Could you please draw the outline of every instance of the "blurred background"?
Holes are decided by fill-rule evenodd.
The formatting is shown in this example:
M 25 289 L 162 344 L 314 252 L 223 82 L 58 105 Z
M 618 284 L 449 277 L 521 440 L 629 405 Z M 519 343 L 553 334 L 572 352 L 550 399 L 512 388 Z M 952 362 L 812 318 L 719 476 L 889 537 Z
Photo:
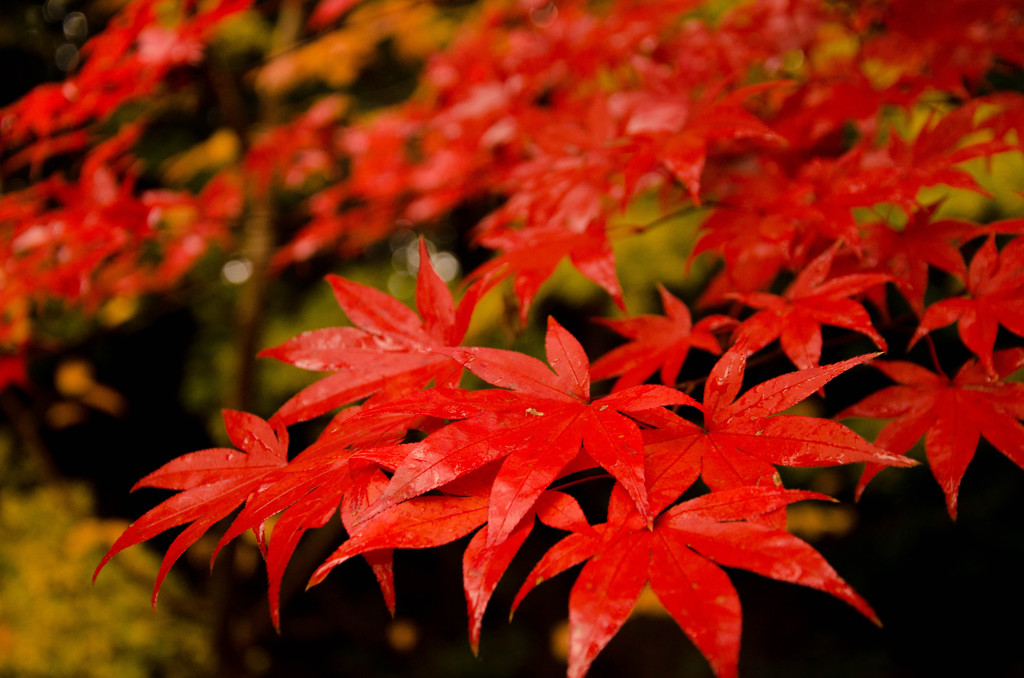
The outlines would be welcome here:
M 485 619 L 479 660 L 470 653 L 460 575 L 463 541 L 445 548 L 396 554 L 397 616 L 389 617 L 369 568 L 359 559 L 347 562 L 311 591 L 302 590 L 311 571 L 341 540 L 340 528 L 328 527 L 307 535 L 285 577 L 281 634 L 271 626 L 265 597 L 266 574 L 254 539 L 241 539 L 209 568 L 216 537 L 205 537 L 175 567 L 152 612 L 151 588 L 168 536 L 119 554 L 91 584 L 93 569 L 126 525 L 166 496 L 154 490 L 128 491 L 140 477 L 185 452 L 226 444 L 219 413 L 231 384 L 237 339 L 230 321 L 247 268 L 237 253 L 214 251 L 171 293 L 109 305 L 94 318 L 59 309 L 41 319 L 45 340 L 33 348 L 28 385 L 0 392 L 0 678 L 87 677 L 319 676 L 378 677 L 560 676 L 565 673 L 567 597 L 576 569 L 538 587 L 509 623 L 505 612 L 530 565 L 557 536 L 543 532 L 527 546 L 499 586 Z M 828 595 L 731 571 L 745 609 L 741 676 L 934 676 L 983 671 L 989 676 L 1024 676 L 1024 659 L 1018 649 L 1024 594 L 1024 540 L 1021 525 L 1024 473 L 984 442 L 962 483 L 959 521 L 952 522 L 927 467 L 881 473 L 859 504 L 852 501 L 858 468 L 787 473 L 787 485 L 823 491 L 843 503 L 794 507 L 790 527 L 813 544 L 876 609 L 886 627 L 879 629 Z M 4 0 L 0 6 L 0 107 L 14 101 L 40 83 L 59 81 L 78 66 L 79 50 L 121 4 L 120 0 Z M 401 231 L 349 261 L 315 259 L 272 280 L 258 348 L 275 345 L 303 331 L 345 322 L 322 277 L 330 271 L 411 298 L 417 234 Z M 426 53 L 449 36 L 472 3 L 385 2 L 370 3 L 401 19 L 382 32 L 361 35 L 366 47 L 354 61 L 310 62 L 332 70 L 360 111 L 403 99 L 413 90 Z M 707 663 L 646 592 L 634 615 L 594 664 L 590 676 L 711 676 Z M 696 297 L 707 271 L 683 272 L 696 222 L 681 217 L 677 229 L 661 229 L 616 246 L 627 290 L 649 290 L 627 300 L 633 311 L 658 311 L 653 282 L 659 280 L 688 302 Z M 233 150 L 231 138 L 207 134 L 216 121 L 181 118 L 152 141 L 148 153 L 172 158 L 154 169 L 162 179 L 195 186 Z M 537 302 L 536 317 L 553 314 L 599 356 L 616 338 L 588 319 L 609 309 L 605 295 L 564 266 Z M 465 234 L 480 215 L 465 207 L 428 235 L 437 269 L 452 282 L 479 263 L 480 251 L 467 249 Z M 313 376 L 265 359 L 255 363 L 252 411 L 266 417 Z M 509 346 L 538 353 L 542 340 L 536 329 L 514 335 L 498 298 L 484 304 L 474 321 L 472 342 Z M 232 26 L 226 38 L 240 53 L 266 39 L 269 27 L 254 19 Z M 833 412 L 857 400 L 865 388 L 852 375 L 829 385 Z M 292 430 L 296 443 L 314 439 L 318 421 Z M 655 219 L 659 206 L 640 203 L 631 218 Z

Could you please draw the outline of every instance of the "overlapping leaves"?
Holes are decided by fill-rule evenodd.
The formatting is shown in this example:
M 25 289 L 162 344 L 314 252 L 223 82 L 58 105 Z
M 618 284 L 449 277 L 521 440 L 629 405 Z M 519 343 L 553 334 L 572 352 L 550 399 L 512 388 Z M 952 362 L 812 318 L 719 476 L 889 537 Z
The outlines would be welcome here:
M 753 387 L 737 399 L 744 377 L 745 351 L 729 349 L 709 375 L 702 404 L 676 389 L 660 385 L 635 385 L 592 399 L 589 361 L 577 339 L 552 319 L 546 337 L 547 365 L 535 358 L 499 348 L 434 346 L 423 351 L 466 368 L 498 388 L 467 392 L 446 387 L 417 391 L 392 400 L 345 410 L 316 443 L 288 462 L 285 436 L 250 414 L 226 413 L 230 437 L 244 453 L 218 449 L 195 453 L 168 464 L 139 484 L 181 491 L 136 521 L 113 547 L 103 563 L 121 549 L 173 527 L 188 524 L 169 551 L 159 579 L 177 556 L 215 523 L 243 504 L 220 544 L 252 528 L 263 544 L 267 519 L 280 514 L 266 548 L 273 621 L 280 623 L 278 593 L 283 568 L 305 530 L 324 526 L 339 510 L 349 537 L 313 574 L 311 585 L 357 554 L 372 565 L 389 607 L 394 610 L 393 549 L 439 547 L 476 531 L 466 548 L 463 571 L 474 648 L 489 598 L 537 520 L 572 533 L 536 566 L 542 578 L 587 559 L 569 606 L 573 638 L 569 673 L 580 676 L 626 618 L 640 588 L 648 581 L 721 676 L 735 675 L 740 619 L 738 601 L 723 573 L 704 558 L 726 565 L 740 565 L 776 578 L 817 587 L 842 598 L 873 618 L 871 610 L 810 547 L 783 531 L 784 505 L 811 495 L 782 491 L 772 464 L 817 465 L 867 461 L 882 465 L 909 465 L 912 461 L 881 451 L 838 424 L 808 417 L 772 416 L 811 395 L 832 378 L 872 356 L 791 373 Z M 591 527 L 574 497 L 552 489 L 561 478 L 595 470 L 615 481 L 606 523 Z M 716 492 L 670 508 L 700 475 Z M 704 413 L 704 429 L 672 413 L 666 407 L 689 406 Z M 429 433 L 421 442 L 401 442 L 410 428 Z M 402 327 L 392 314 L 375 317 L 376 326 Z M 700 582 L 713 597 L 690 593 L 690 582 Z M 605 593 L 597 599 L 590 592 L 597 583 Z M 409 321 L 403 331 L 419 329 Z
M 378 394 L 387 400 L 413 392 L 432 382 L 439 386 L 456 385 L 461 377 L 461 367 L 445 355 L 432 349 L 458 345 L 465 333 L 480 288 L 473 288 L 456 308 L 450 291 L 434 270 L 425 243 L 421 241 L 416 296 L 422 319 L 398 300 L 373 288 L 333 276 L 328 278 L 337 301 L 356 327 L 336 327 L 307 332 L 261 354 L 309 370 L 335 372 L 329 376 L 302 390 L 280 408 L 276 415 L 288 424 L 312 418 L 339 407 Z
M 432 223 L 457 205 L 480 199 L 500 204 L 477 225 L 474 240 L 496 254 L 469 275 L 470 287 L 457 307 L 421 245 L 415 312 L 390 296 L 334 275 L 329 281 L 352 326 L 312 331 L 263 353 L 299 367 L 331 374 L 290 399 L 269 422 L 237 411 L 224 413 L 229 436 L 239 450 L 204 450 L 167 464 L 139 483 L 179 492 L 136 520 L 105 557 L 171 528 L 185 526 L 166 556 L 156 584 L 186 547 L 240 506 L 220 545 L 251 528 L 265 551 L 274 623 L 282 572 L 303 534 L 340 516 L 348 537 L 312 576 L 314 584 L 356 554 L 367 559 L 394 611 L 393 550 L 436 547 L 466 538 L 463 572 L 473 647 L 492 593 L 538 522 L 569 533 L 538 562 L 515 603 L 543 579 L 582 563 L 570 600 L 570 674 L 581 676 L 627 617 L 646 583 L 721 677 L 735 676 L 741 617 L 737 596 L 720 566 L 739 567 L 834 594 L 874 620 L 874 613 L 811 548 L 783 530 L 786 505 L 819 495 L 782 489 L 777 467 L 868 463 L 862 486 L 882 466 L 910 466 L 905 454 L 920 438 L 954 516 L 959 482 L 982 436 L 1020 466 L 1024 393 L 1010 375 L 1024 364 L 1021 349 L 996 350 L 1020 337 L 1022 241 L 1018 229 L 949 220 L 921 192 L 941 184 L 980 193 L 980 182 L 962 163 L 1021 149 L 1020 95 L 978 96 L 971 83 L 1020 51 L 1020 10 L 1007 8 L 1002 22 L 972 10 L 969 25 L 935 18 L 970 48 L 946 60 L 928 39 L 892 46 L 913 29 L 866 6 L 838 16 L 812 0 L 742 3 L 713 22 L 680 18 L 695 2 L 605 3 L 566 2 L 547 15 L 538 2 L 485 7 L 481 20 L 429 63 L 421 98 L 331 135 L 338 113 L 318 123 L 309 142 L 282 130 L 255 146 L 267 191 L 278 174 L 294 190 L 314 171 L 327 174 L 332 154 L 346 158 L 349 175 L 340 183 L 309 197 L 310 220 L 274 261 L 298 261 L 339 243 L 355 247 L 381 238 L 400 222 Z M 661 289 L 665 314 L 605 321 L 629 340 L 592 364 L 574 336 L 549 319 L 544 361 L 514 351 L 461 346 L 476 300 L 508 278 L 524 323 L 544 283 L 565 258 L 625 308 L 612 239 L 621 207 L 656 189 L 668 207 L 712 206 L 698 248 L 725 265 L 701 296 L 704 304 L 733 304 L 726 314 L 693 318 L 684 301 Z M 905 360 L 877 363 L 895 382 L 842 413 L 891 420 L 872 444 L 830 419 L 786 412 L 871 355 L 823 365 L 822 324 L 847 330 L 839 342 L 868 341 L 885 351 L 896 334 L 917 324 L 911 344 L 956 321 L 962 343 L 977 356 L 952 379 Z M 341 409 L 317 441 L 288 460 L 285 426 Z M 78 149 L 86 140 L 76 127 L 97 112 L 78 108 L 70 119 L 41 120 L 36 134 Z M 675 388 L 692 347 L 721 356 L 712 369 L 684 376 L 701 401 Z M 785 355 L 798 370 L 749 384 L 748 364 Z M 309 22 L 319 28 L 344 19 L 353 2 L 320 2 Z M 592 481 L 613 485 L 607 501 L 583 508 L 572 487 Z M 853 31 L 859 25 L 876 27 L 850 42 L 853 54 L 828 49 L 825 31 Z M 3 205 L 36 238 L 32 217 L 46 211 L 21 197 Z M 44 88 L 29 109 L 46 113 L 67 103 L 65 93 Z M 53 149 L 25 141 L 30 147 L 8 163 L 35 163 Z M 965 278 L 966 294 L 953 298 L 933 277 Z M 619 377 L 610 395 L 593 398 L 590 379 Z M 465 369 L 496 388 L 460 390 Z M 27 118 L 7 129 L 23 144 L 36 122 Z M 910 320 L 886 296 L 889 281 L 904 295 Z M 129 180 L 114 195 L 141 215 Z M 905 70 L 917 58 L 932 64 L 934 80 Z M 981 233 L 991 234 L 964 266 L 964 246 Z M 248 5 L 211 2 L 210 20 Z M 105 94 L 126 102 L 152 89 L 147 87 Z M 185 48 L 157 64 L 168 69 L 195 52 Z M 681 503 L 699 478 L 712 492 Z M 893 69 L 863 68 L 872 57 L 887 60 Z M 871 297 L 879 320 L 870 315 L 860 298 Z M 792 81 L 767 81 L 783 69 Z M 182 33 L 184 48 L 202 42 Z M 662 385 L 642 383 L 657 372 Z

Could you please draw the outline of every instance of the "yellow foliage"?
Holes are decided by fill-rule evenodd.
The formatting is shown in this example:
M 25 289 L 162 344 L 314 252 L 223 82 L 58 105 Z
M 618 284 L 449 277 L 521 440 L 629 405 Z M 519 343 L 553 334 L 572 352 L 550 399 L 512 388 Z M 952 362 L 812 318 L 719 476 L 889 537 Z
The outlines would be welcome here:
M 444 20 L 431 3 L 424 3 L 413 0 L 386 0 L 358 6 L 341 28 L 327 33 L 302 46 L 272 56 L 256 77 L 256 88 L 267 95 L 279 95 L 299 85 L 312 81 L 319 81 L 333 88 L 341 88 L 353 83 L 362 68 L 373 56 L 380 42 L 391 37 L 400 58 L 408 60 L 422 58 L 447 40 L 452 30 L 450 23 Z
M 136 297 L 120 296 L 115 296 L 104 302 L 99 311 L 99 318 L 101 323 L 107 327 L 115 327 L 124 323 L 134 317 L 138 310 L 139 306 L 139 302 Z
M 347 85 L 355 79 L 363 65 L 373 53 L 377 43 L 376 36 L 363 32 L 342 29 L 327 34 L 302 47 L 273 57 L 259 72 L 256 82 L 256 88 L 270 95 L 283 93 L 295 85 L 318 79 L 335 88 Z
M 186 233 L 194 225 L 197 216 L 196 209 L 190 205 L 173 205 L 165 209 L 161 209 L 159 213 L 159 227 L 166 229 L 169 234 L 173 236 L 177 236 Z
M 45 417 L 47 424 L 50 428 L 57 429 L 67 428 L 82 423 L 87 419 L 88 415 L 87 409 L 80 403 L 72 401 L 58 401 L 49 406 L 46 410 Z
M 245 11 L 232 16 L 223 21 L 215 30 L 216 53 L 226 63 L 237 63 L 247 59 L 249 55 L 264 53 L 268 50 L 271 42 L 271 28 L 266 17 L 256 11 Z
M 4 280 L 2 274 L 0 275 L 0 303 L 0 346 L 17 346 L 23 344 L 29 339 L 32 330 L 30 318 L 31 306 L 27 297 L 27 292 L 22 286 L 13 284 L 14 281 Z
M 83 395 L 95 384 L 92 366 L 86 361 L 79 359 L 68 359 L 61 362 L 56 371 L 55 378 L 55 384 L 58 391 L 65 396 L 79 397 Z
M 787 508 L 787 529 L 791 532 L 808 541 L 813 541 L 826 537 L 840 537 L 849 533 L 855 527 L 857 518 L 855 509 L 847 505 L 798 504 Z
M 93 587 L 89 583 L 92 571 L 108 546 L 127 526 L 121 521 L 102 520 L 93 516 L 91 491 L 83 484 L 48 485 L 27 491 L 4 487 L 0 499 L 0 595 L 0 675 L 27 677 L 58 676 L 140 678 L 153 675 L 185 678 L 212 674 L 208 636 L 211 632 L 198 617 L 181 614 L 182 587 L 172 578 L 163 588 L 164 608 L 158 616 L 151 613 L 147 595 L 159 560 L 145 548 L 128 549 L 106 568 Z
M 212 171 L 236 162 L 241 154 L 241 143 L 236 133 L 228 128 L 221 128 L 214 132 L 207 140 L 173 156 L 163 163 L 162 170 L 165 180 L 173 184 L 183 184 L 203 171 Z
M 857 35 L 839 24 L 824 25 L 819 33 L 819 38 L 811 55 L 810 61 L 814 71 L 829 71 L 835 68 L 844 68 L 854 59 L 860 48 L 859 39 Z
M 1021 213 L 1024 205 L 1024 154 L 1016 151 L 1003 153 L 987 158 L 980 158 L 963 163 L 960 167 L 976 178 L 983 189 L 989 192 L 992 197 L 972 191 L 941 186 L 929 187 L 922 190 L 918 197 L 921 202 L 927 204 L 942 201 L 938 216 L 944 218 L 984 218 L 987 211 L 994 210 L 999 217 Z
M 64 360 L 58 365 L 55 375 L 55 385 L 58 392 L 64 396 L 73 399 L 75 402 L 57 402 L 47 411 L 47 417 L 51 424 L 58 428 L 76 423 L 85 417 L 82 404 L 114 416 L 121 416 L 127 408 L 127 403 L 122 395 L 112 388 L 96 381 L 91 364 L 83 360 L 73 358 Z

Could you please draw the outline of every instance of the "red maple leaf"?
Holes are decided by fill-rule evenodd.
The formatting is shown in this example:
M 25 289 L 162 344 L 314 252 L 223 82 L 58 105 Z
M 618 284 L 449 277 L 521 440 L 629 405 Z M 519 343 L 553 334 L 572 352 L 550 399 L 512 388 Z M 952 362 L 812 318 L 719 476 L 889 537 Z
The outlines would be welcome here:
M 465 558 L 466 593 L 470 608 L 471 640 L 476 645 L 483 612 L 498 580 L 532 528 L 533 516 L 553 526 L 577 529 L 587 524 L 573 498 L 546 489 L 553 480 L 572 471 L 602 466 L 632 491 L 641 512 L 646 512 L 642 435 L 636 423 L 619 412 L 641 411 L 667 404 L 694 404 L 684 393 L 662 386 L 638 386 L 590 403 L 589 363 L 576 339 L 551 320 L 546 344 L 551 370 L 539 360 L 510 351 L 479 348 L 436 348 L 492 383 L 511 388 L 468 392 L 437 388 L 369 408 L 335 423 L 315 445 L 273 475 L 249 501 L 226 535 L 223 542 L 286 508 L 269 543 L 268 571 L 271 576 L 272 613 L 277 621 L 277 589 L 284 563 L 304 529 L 323 525 L 342 496 L 342 516 L 351 537 L 316 572 L 311 583 L 321 581 L 332 568 L 355 554 L 364 554 L 374 565 L 389 607 L 393 608 L 390 549 L 421 548 L 445 544 L 487 523 L 470 543 Z M 435 430 L 421 443 L 373 446 L 407 427 L 432 428 L 410 420 L 418 417 L 459 420 Z M 356 486 L 354 469 L 373 482 L 362 489 Z M 387 483 L 378 466 L 394 472 Z M 442 496 L 422 496 L 433 490 L 441 491 Z
M 978 227 L 972 223 L 953 219 L 931 220 L 937 208 L 922 208 L 912 215 L 906 225 L 898 231 L 882 221 L 864 224 L 865 264 L 881 272 L 890 273 L 892 281 L 919 315 L 924 314 L 925 294 L 928 285 L 929 268 L 933 267 L 966 279 L 967 268 L 957 246 L 977 231 Z
M 356 451 L 365 448 L 398 443 L 421 417 L 413 413 L 380 413 L 371 418 L 359 417 L 362 407 L 345 408 L 328 429 L 328 433 L 284 466 L 273 470 L 264 477 L 260 487 L 245 499 L 245 504 L 216 546 L 213 556 L 232 539 L 251 529 L 257 534 L 267 564 L 268 596 L 272 621 L 277 628 L 280 623 L 280 587 L 284 570 L 302 535 L 308 530 L 325 526 L 339 508 L 343 524 L 350 530 L 359 522 L 361 513 L 378 498 L 389 482 L 379 465 L 352 458 Z M 395 604 L 390 552 L 373 554 L 367 558 L 377 577 L 388 608 L 393 612 Z M 264 545 L 264 533 L 267 520 L 280 513 L 269 541 Z
M 46 309 L 44 293 L 97 306 L 110 296 L 167 288 L 193 267 L 215 237 L 222 241 L 266 197 L 277 229 L 298 234 L 273 256 L 274 266 L 307 259 L 334 242 L 344 254 L 377 242 L 402 222 L 428 223 L 499 203 L 476 229 L 477 241 L 495 252 L 457 307 L 422 246 L 416 311 L 373 289 L 334 277 L 329 282 L 353 326 L 312 331 L 263 353 L 305 369 L 332 373 L 288 402 L 270 422 L 237 411 L 224 414 L 235 449 L 203 450 L 172 461 L 139 483 L 180 491 L 129 527 L 105 558 L 168 529 L 184 527 L 162 563 L 156 588 L 177 556 L 217 521 L 240 509 L 219 545 L 253 529 L 266 560 L 272 618 L 278 624 L 283 570 L 304 534 L 340 517 L 348 538 L 314 574 L 313 583 L 355 554 L 368 560 L 394 612 L 393 549 L 435 547 L 464 537 L 463 575 L 474 649 L 488 599 L 538 522 L 570 533 L 539 562 L 516 602 L 541 579 L 582 564 L 571 600 L 570 675 L 581 676 L 628 616 L 642 586 L 649 585 L 720 676 L 735 676 L 741 626 L 739 600 L 721 566 L 735 566 L 831 592 L 873 619 L 871 610 L 810 547 L 780 529 L 787 504 L 821 495 L 783 490 L 776 467 L 869 463 L 860 488 L 881 466 L 913 464 L 903 454 L 921 437 L 954 516 L 958 484 L 982 434 L 1017 464 L 1024 465 L 1024 387 L 1006 378 L 1024 363 L 1024 349 L 993 352 L 999 325 L 1024 337 L 1024 246 L 1007 238 L 985 241 L 968 270 L 958 247 L 978 235 L 1020 233 L 1014 224 L 960 227 L 921 207 L 922 188 L 939 185 L 984 192 L 963 163 L 1017 150 L 1024 133 L 1019 95 L 978 97 L 1021 63 L 1024 23 L 1006 0 L 954 0 L 954 11 L 920 13 L 911 2 L 822 3 L 815 0 L 749 2 L 709 15 L 697 0 L 610 2 L 527 0 L 486 5 L 443 53 L 429 56 L 419 96 L 340 130 L 342 105 L 324 98 L 287 124 L 296 96 L 239 117 L 227 97 L 207 97 L 195 75 L 240 76 L 231 63 L 196 70 L 222 21 L 255 5 L 251 0 L 187 0 L 167 11 L 159 0 L 129 3 L 81 52 L 84 67 L 0 113 L 0 166 L 15 173 L 13 187 L 61 167 L 80 170 L 74 182 L 52 178 L 0 203 L 0 223 L 14 220 L 14 233 L 0 242 L 12 254 L 0 274 L 0 338 L 21 348 L 20 327 Z M 715 332 L 734 322 L 717 315 L 694 323 L 687 307 L 662 289 L 664 314 L 608 322 L 630 341 L 590 365 L 581 345 L 553 320 L 547 326 L 546 361 L 488 348 L 458 348 L 478 297 L 509 277 L 524 321 L 540 288 L 565 258 L 624 306 L 607 224 L 660 188 L 664 204 L 716 200 L 696 251 L 716 250 L 726 265 L 703 299 L 735 298 L 755 309 L 707 378 L 701 404 L 672 387 L 692 347 L 720 354 Z M 884 299 L 887 281 L 894 283 L 922 319 L 914 341 L 953 321 L 977 356 L 953 380 L 901 362 L 879 367 L 899 383 L 849 410 L 893 418 L 873 445 L 837 422 L 784 413 L 870 355 L 821 367 L 821 324 L 842 327 L 885 345 L 860 301 Z M 172 120 L 159 100 L 184 86 L 190 100 L 219 102 L 247 152 L 199 193 L 138 190 L 133 177 L 157 178 L 160 164 L 139 144 Z M 748 356 L 776 339 L 799 370 L 743 389 Z M 561 490 L 598 476 L 612 487 L 606 522 L 590 526 L 577 500 Z M 288 462 L 285 426 L 366 399 L 334 417 L 316 442 Z M 343 21 L 359 0 L 316 0 L 303 34 L 277 36 L 291 43 Z M 950 296 L 927 278 L 938 270 L 966 279 L 968 294 L 924 308 L 926 291 Z M 912 217 L 903 231 L 861 222 L 856 212 L 894 204 Z M 286 29 L 298 1 L 258 9 Z M 498 388 L 468 392 L 456 388 L 465 368 Z M 618 376 L 612 395 L 592 399 L 590 380 Z M 781 273 L 797 279 L 783 295 L 762 294 Z M 683 503 L 681 496 L 702 477 L 712 493 Z M 0 388 L 24 370 L 0 357 Z M 700 425 L 664 407 L 684 403 L 704 416 Z M 245 94 L 265 99 L 251 78 L 235 78 Z M 91 150 L 127 117 L 135 122 Z M 763 82 L 790 72 L 799 83 Z M 639 384 L 658 371 L 665 386 Z M 896 106 L 907 116 L 891 125 Z
M 620 485 L 616 485 L 609 503 L 608 522 L 571 533 L 553 546 L 532 570 L 513 603 L 513 610 L 537 584 L 582 562 L 586 562 L 571 591 L 569 602 L 569 678 L 580 678 L 626 620 L 647 582 L 675 621 L 709 661 L 718 678 L 736 677 L 741 633 L 741 611 L 738 595 L 720 566 L 743 568 L 771 578 L 820 589 L 842 599 L 873 621 L 879 623 L 872 609 L 811 546 L 781 529 L 767 526 L 757 518 L 784 510 L 789 503 L 807 499 L 830 499 L 817 493 L 762 487 L 747 487 L 715 492 L 678 504 L 660 515 L 651 526 L 636 510 Z
M 592 367 L 592 378 L 599 379 L 620 375 L 613 389 L 618 390 L 639 384 L 660 368 L 660 381 L 666 385 L 674 385 L 691 346 L 716 354 L 721 353 L 721 347 L 713 332 L 734 323 L 734 319 L 721 315 L 714 315 L 701 319 L 694 327 L 689 310 L 685 304 L 659 285 L 658 289 L 666 316 L 644 315 L 622 319 L 598 321 L 632 340 L 624 345 L 614 349 L 596 361 Z
M 817 224 L 820 220 L 809 198 L 814 194 L 806 182 L 795 182 L 779 164 L 759 157 L 749 173 L 732 172 L 728 176 L 729 183 L 735 186 L 731 192 L 720 186 L 717 191 L 721 196 L 718 206 L 700 226 L 701 235 L 691 254 L 691 260 L 702 253 L 712 252 L 724 260 L 725 267 L 718 277 L 702 294 L 699 305 L 721 303 L 719 286 L 726 287 L 725 292 L 736 290 L 743 292 L 764 289 L 775 279 L 779 272 L 791 265 L 808 223 Z
M 979 127 L 975 122 L 976 113 L 984 102 L 980 99 L 976 99 L 942 116 L 934 114 L 912 140 L 905 140 L 897 134 L 892 134 L 884 147 L 874 147 L 871 139 L 865 138 L 860 146 L 850 152 L 860 160 L 860 172 L 855 176 L 851 176 L 845 188 L 851 195 L 859 195 L 863 204 L 896 203 L 911 213 L 918 208 L 917 196 L 922 188 L 939 184 L 985 194 L 976 178 L 958 165 L 974 158 L 985 157 L 1012 150 L 1012 146 L 1001 140 L 981 141 L 965 144 L 964 140 Z
M 502 250 L 501 253 L 471 273 L 468 279 L 477 279 L 482 291 L 488 290 L 506 277 L 513 276 L 513 288 L 520 304 L 520 317 L 525 322 L 531 304 L 542 284 L 549 278 L 560 261 L 567 256 L 580 272 L 606 290 L 620 308 L 624 309 L 622 293 L 616 273 L 614 255 L 602 222 L 592 222 L 583 232 L 576 232 L 560 226 L 534 227 L 518 230 L 508 229 L 488 233 L 480 238 L 480 242 L 488 247 Z
M 121 550 L 151 538 L 171 528 L 190 523 L 173 541 L 163 559 L 154 584 L 153 603 L 155 607 L 159 589 L 169 569 L 181 554 L 219 521 L 227 516 L 252 493 L 262 485 L 269 474 L 287 464 L 288 436 L 283 426 L 274 427 L 255 415 L 229 410 L 223 412 L 227 433 L 231 441 L 238 449 L 216 448 L 194 452 L 175 459 L 138 481 L 133 488 L 152 487 L 180 491 L 133 522 L 109 549 L 96 569 L 94 578 L 108 561 Z
M 491 486 L 488 514 L 489 543 L 497 543 L 507 538 L 551 483 L 562 475 L 565 468 L 580 454 L 581 445 L 592 462 L 584 466 L 601 466 L 624 485 L 643 515 L 651 516 L 644 479 L 642 434 L 636 422 L 624 415 L 667 405 L 696 404 L 692 398 L 674 389 L 656 385 L 637 386 L 591 401 L 589 361 L 578 341 L 554 320 L 549 319 L 546 346 L 550 368 L 535 358 L 511 351 L 488 348 L 456 348 L 443 351 L 485 381 L 510 390 L 482 390 L 460 407 L 477 410 L 433 433 L 422 442 L 403 446 L 405 458 L 395 471 L 387 491 L 367 517 L 449 483 L 477 469 L 501 460 L 501 464 Z M 396 407 L 403 409 L 416 408 L 412 398 Z M 427 391 L 422 400 L 429 403 L 437 396 Z
M 529 513 L 504 540 L 495 541 L 488 537 L 486 495 L 478 491 L 464 496 L 418 497 L 390 508 L 354 529 L 349 539 L 330 556 L 310 578 L 310 587 L 321 582 L 331 570 L 355 555 L 373 558 L 397 548 L 425 548 L 447 544 L 483 526 L 468 543 L 463 558 L 463 576 L 470 620 L 470 640 L 473 650 L 477 651 L 482 618 L 492 594 L 511 561 L 534 528 L 534 516 L 548 526 L 567 531 L 585 532 L 591 529 L 579 505 L 573 497 L 558 491 L 546 490 L 540 496 Z
M 988 238 L 975 254 L 968 269 L 967 284 L 967 296 L 944 299 L 928 307 L 911 341 L 910 346 L 935 329 L 957 322 L 959 334 L 965 345 L 978 356 L 982 365 L 994 375 L 993 352 L 999 324 L 1019 336 L 1024 336 L 1024 238 L 1016 238 L 997 253 L 994 235 Z
M 722 96 L 723 86 L 712 87 L 693 98 L 692 90 L 679 88 L 680 79 L 645 73 L 649 79 L 644 90 L 616 92 L 614 108 L 623 114 L 626 134 L 637 142 L 639 153 L 645 164 L 655 160 L 684 185 L 692 201 L 700 205 L 700 178 L 707 163 L 710 148 L 714 142 L 738 139 L 755 139 L 776 142 L 782 139 L 758 118 L 743 108 L 742 102 L 761 92 L 777 87 L 780 83 L 768 82 L 741 88 Z
M 651 117 L 653 109 L 671 107 L 680 128 L 666 134 L 661 130 L 654 136 L 659 148 L 658 155 L 665 166 L 686 188 L 695 203 L 700 204 L 701 177 L 707 159 L 710 142 L 715 140 L 756 139 L 778 143 L 782 139 L 758 118 L 743 108 L 742 102 L 754 95 L 780 85 L 780 82 L 767 82 L 738 89 L 715 101 L 720 92 L 719 88 L 711 88 L 690 105 L 683 101 L 666 100 L 665 93 L 651 91 L 649 100 L 643 103 L 642 113 L 645 118 Z
M 463 369 L 449 357 L 432 349 L 459 345 L 466 331 L 480 288 L 471 288 L 456 308 L 449 290 L 433 269 L 425 244 L 421 240 L 416 299 L 422 318 L 396 299 L 373 288 L 333 276 L 327 276 L 338 302 L 356 327 L 335 327 L 306 332 L 277 347 L 262 351 L 260 355 L 274 358 L 304 369 L 336 372 L 301 391 L 282 406 L 276 415 L 288 424 L 314 417 L 333 409 L 376 394 L 385 400 L 417 391 L 432 382 L 439 386 L 456 386 Z
M 645 431 L 647 469 L 655 468 L 647 495 L 653 512 L 661 511 L 679 497 L 679 486 L 686 487 L 699 472 L 705 483 L 715 491 L 745 486 L 777 486 L 782 483 L 774 466 L 826 466 L 867 461 L 884 465 L 908 466 L 914 463 L 877 447 L 837 422 L 807 416 L 779 414 L 813 394 L 834 377 L 874 357 L 866 355 L 829 365 L 802 369 L 758 384 L 737 398 L 743 381 L 746 363 L 745 352 L 734 347 L 725 353 L 712 370 L 705 385 L 703 399 L 704 427 L 699 426 L 661 408 L 637 416 L 655 429 Z
M 984 437 L 1017 465 L 1024 468 L 1024 428 L 1018 420 L 1024 419 L 1024 384 L 1004 380 L 1024 364 L 1024 349 L 1016 348 L 994 353 L 990 362 L 994 375 L 974 360 L 966 362 L 952 380 L 912 363 L 900 361 L 880 361 L 872 364 L 898 384 L 883 389 L 841 412 L 836 418 L 861 417 L 892 419 L 875 438 L 875 444 L 896 454 L 906 454 L 922 436 L 928 461 L 933 474 L 943 490 L 950 515 L 956 517 L 959 486 L 963 476 L 977 449 L 980 436 Z M 858 485 L 858 496 L 881 468 L 869 463 Z
M 821 325 L 825 324 L 847 328 L 864 334 L 871 338 L 879 349 L 886 350 L 886 342 L 873 326 L 867 312 L 861 304 L 849 298 L 891 280 L 887 274 L 869 273 L 851 274 L 829 279 L 828 274 L 837 249 L 833 246 L 811 261 L 781 296 L 762 292 L 738 293 L 727 295 L 760 310 L 740 324 L 735 333 L 735 342 L 753 354 L 778 337 L 784 352 L 798 368 L 816 367 L 820 360 L 822 344 Z

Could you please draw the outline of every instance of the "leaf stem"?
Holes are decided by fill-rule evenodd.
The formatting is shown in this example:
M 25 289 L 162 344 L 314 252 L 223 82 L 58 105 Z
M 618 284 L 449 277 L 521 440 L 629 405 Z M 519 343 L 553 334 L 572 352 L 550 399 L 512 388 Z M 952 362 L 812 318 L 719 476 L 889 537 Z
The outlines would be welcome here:
M 599 473 L 599 474 L 588 476 L 567 482 L 561 485 L 555 486 L 549 489 L 555 491 L 561 491 L 580 484 L 594 480 L 601 479 L 609 479 L 613 477 L 608 473 Z
M 925 338 L 933 364 L 937 373 L 947 380 L 949 380 L 948 376 L 945 372 L 940 363 L 932 337 L 929 333 Z

